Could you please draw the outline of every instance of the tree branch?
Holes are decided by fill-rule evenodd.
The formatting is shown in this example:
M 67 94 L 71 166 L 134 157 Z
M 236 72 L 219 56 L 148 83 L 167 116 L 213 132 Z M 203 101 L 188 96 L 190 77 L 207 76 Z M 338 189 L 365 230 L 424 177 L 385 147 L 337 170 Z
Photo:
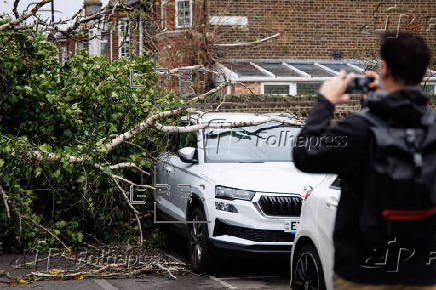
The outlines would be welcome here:
M 153 115 L 145 120 L 129 131 L 117 136 L 109 142 L 106 146 L 107 151 L 110 152 L 122 143 L 131 139 L 145 130 L 145 129 L 153 127 L 155 122 L 161 119 L 178 115 L 186 111 L 187 108 L 179 108 L 174 110 L 166 111 Z M 221 84 L 215 88 L 203 94 L 191 99 L 187 103 L 188 105 L 193 104 L 199 101 L 203 100 L 207 97 L 223 89 L 232 83 L 228 81 L 226 81 Z
M 8 219 L 9 218 L 11 217 L 10 214 L 9 203 L 8 205 L 9 196 L 7 195 L 6 194 L 2 186 L 0 184 L 0 192 L 2 195 L 5 208 Z
M 279 122 L 284 124 L 295 125 L 301 125 L 301 122 L 297 120 L 291 120 L 287 118 L 279 117 L 265 117 L 255 121 L 233 122 L 223 122 L 221 123 L 217 122 L 203 123 L 190 126 L 183 127 L 173 126 L 165 126 L 157 122 L 154 124 L 157 129 L 164 132 L 173 133 L 185 133 L 192 132 L 207 128 L 218 129 L 243 127 L 254 126 L 270 122 Z
M 114 165 L 108 167 L 112 170 L 115 170 L 127 168 L 133 168 L 137 170 L 143 174 L 144 174 L 149 176 L 150 174 L 138 166 L 134 163 L 130 162 L 123 162 L 125 163 L 121 163 Z
M 18 7 L 20 0 L 15 0 L 14 3 L 13 8 L 13 12 L 16 19 L 19 18 Z
M 166 267 L 165 267 L 159 263 L 155 263 L 156 266 L 162 270 L 167 272 L 170 278 L 174 280 L 177 280 L 177 277 L 172 274 L 170 269 Z
M 280 36 L 280 33 L 277 33 L 273 35 L 262 39 L 251 42 L 232 43 L 218 44 L 214 44 L 215 47 L 234 47 L 249 46 L 256 45 L 262 43 L 263 43 L 269 40 L 277 37 Z
M 30 11 L 26 12 L 20 16 L 20 17 L 0 26 L 0 31 L 3 31 L 12 29 L 16 26 L 20 24 L 30 17 L 35 15 L 41 7 L 53 1 L 54 0 L 41 0 L 43 1 L 37 3 Z
M 25 215 L 19 215 L 23 218 L 29 221 L 35 225 L 36 226 L 40 228 L 48 233 L 53 237 L 69 252 L 71 252 L 71 250 L 67 247 L 63 241 L 58 238 L 60 237 L 58 237 L 48 229 L 35 221 L 35 220 Z
M 128 195 L 125 191 L 121 186 L 118 181 L 114 178 L 113 180 L 116 185 L 121 192 L 129 207 L 130 208 L 131 208 L 135 216 L 136 221 L 138 225 L 138 229 L 140 234 L 140 245 L 142 245 L 144 240 L 143 238 L 142 227 L 139 217 L 139 213 L 131 203 L 129 199 Z

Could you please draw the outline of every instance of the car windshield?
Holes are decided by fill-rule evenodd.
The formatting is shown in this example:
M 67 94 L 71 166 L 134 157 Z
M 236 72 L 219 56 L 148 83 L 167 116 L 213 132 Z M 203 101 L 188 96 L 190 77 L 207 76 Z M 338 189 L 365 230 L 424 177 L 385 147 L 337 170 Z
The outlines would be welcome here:
M 205 161 L 212 163 L 234 162 L 246 163 L 269 162 L 292 162 L 292 149 L 295 144 L 300 128 L 278 123 L 266 123 L 256 126 L 226 129 L 207 129 L 204 131 Z

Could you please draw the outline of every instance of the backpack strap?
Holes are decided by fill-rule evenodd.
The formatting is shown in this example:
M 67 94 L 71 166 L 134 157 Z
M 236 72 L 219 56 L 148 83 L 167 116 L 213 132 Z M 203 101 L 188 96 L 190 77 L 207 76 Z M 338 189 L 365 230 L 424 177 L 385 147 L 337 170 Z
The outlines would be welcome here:
M 361 110 L 353 113 L 353 114 L 358 116 L 366 120 L 372 125 L 376 127 L 386 128 L 389 127 L 388 123 L 384 120 L 379 117 L 375 114 L 370 111 L 369 108 L 365 108 Z

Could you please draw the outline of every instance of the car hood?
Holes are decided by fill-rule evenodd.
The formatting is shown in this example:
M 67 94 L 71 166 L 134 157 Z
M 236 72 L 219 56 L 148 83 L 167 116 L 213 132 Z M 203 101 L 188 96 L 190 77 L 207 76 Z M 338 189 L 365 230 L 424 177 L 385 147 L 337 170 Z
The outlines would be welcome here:
M 321 183 L 326 176 L 325 174 L 312 174 L 304 173 L 295 168 L 294 163 L 290 162 L 268 162 L 264 163 L 207 163 L 203 164 L 205 167 L 203 173 L 206 178 L 218 185 L 247 190 L 267 192 L 292 193 L 302 194 L 305 186 L 311 186 L 314 188 Z

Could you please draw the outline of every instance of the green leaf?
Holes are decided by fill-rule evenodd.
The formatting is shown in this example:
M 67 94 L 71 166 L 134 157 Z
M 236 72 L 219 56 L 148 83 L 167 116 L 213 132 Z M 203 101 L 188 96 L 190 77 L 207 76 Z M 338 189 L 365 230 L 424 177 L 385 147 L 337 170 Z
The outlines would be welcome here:
M 56 179 L 58 179 L 61 173 L 59 169 L 56 170 L 56 171 L 52 173 L 52 177 Z
M 52 151 L 52 147 L 51 146 L 47 144 L 42 144 L 44 145 L 41 145 L 38 147 L 40 151 L 47 152 L 48 152 Z
M 67 221 L 62 220 L 57 222 L 56 221 L 55 225 L 57 228 L 61 228 L 65 227 L 67 223 L 65 222 Z
M 36 168 L 34 172 L 35 172 L 35 177 L 38 177 L 43 171 L 43 169 L 39 167 L 37 168 Z
M 83 237 L 83 234 L 80 232 L 78 232 L 77 235 L 77 241 L 80 243 L 82 243 L 84 235 Z

